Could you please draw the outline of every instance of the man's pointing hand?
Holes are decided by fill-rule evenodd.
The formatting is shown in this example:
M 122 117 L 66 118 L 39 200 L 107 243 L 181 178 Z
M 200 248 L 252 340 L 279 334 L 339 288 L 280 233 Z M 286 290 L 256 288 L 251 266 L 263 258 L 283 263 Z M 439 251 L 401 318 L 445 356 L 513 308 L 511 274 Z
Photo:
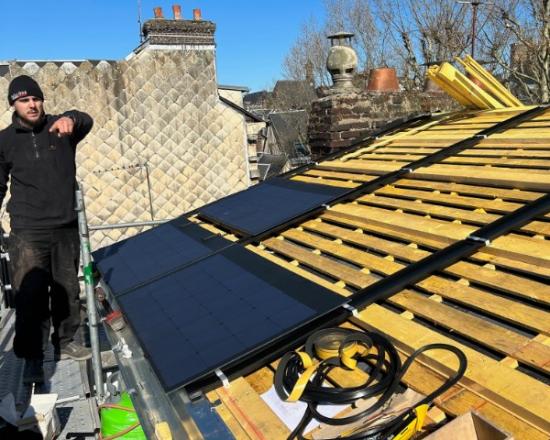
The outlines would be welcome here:
M 64 116 L 55 121 L 52 125 L 49 130 L 50 133 L 57 133 L 57 136 L 60 137 L 70 135 L 72 134 L 74 127 L 74 122 L 72 118 Z

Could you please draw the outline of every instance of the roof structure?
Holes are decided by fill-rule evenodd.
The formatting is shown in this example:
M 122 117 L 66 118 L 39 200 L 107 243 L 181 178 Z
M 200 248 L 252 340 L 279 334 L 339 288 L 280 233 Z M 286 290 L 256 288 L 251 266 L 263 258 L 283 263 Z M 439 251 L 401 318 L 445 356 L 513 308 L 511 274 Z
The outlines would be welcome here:
M 379 138 L 341 156 L 302 169 L 288 178 L 300 182 L 350 189 L 350 195 L 295 222 L 245 242 L 247 249 L 286 269 L 339 294 L 353 298 L 356 293 L 375 293 L 382 280 L 396 291 L 389 298 L 373 302 L 343 324 L 385 333 L 395 344 L 403 359 L 424 344 L 443 342 L 458 346 L 468 357 L 468 369 L 462 381 L 436 401 L 437 407 L 452 417 L 473 409 L 517 438 L 544 439 L 550 436 L 550 337 L 550 217 L 547 200 L 550 189 L 550 110 L 543 107 L 526 114 L 526 107 L 502 110 L 467 111 L 435 116 L 422 123 Z M 249 438 L 246 433 L 261 432 L 265 438 L 283 438 L 289 431 L 258 395 L 272 387 L 274 368 L 268 364 L 254 374 L 234 381 L 231 388 L 211 391 L 209 399 L 223 402 L 217 409 L 238 438 Z M 405 385 L 425 395 L 437 387 L 455 366 L 455 359 L 435 350 L 416 362 L 404 378 Z M 545 208 L 519 226 L 486 240 L 475 234 L 506 222 L 543 200 Z M 427 259 L 443 255 L 449 247 L 478 240 L 476 251 L 425 271 Z M 191 218 L 201 226 L 236 242 L 243 238 L 234 232 L 196 217 Z M 242 408 L 255 408 L 243 419 Z
M 550 191 L 550 106 L 527 107 L 510 101 L 514 97 L 482 70 L 483 87 L 478 87 L 449 65 L 431 73 L 461 99 L 467 110 L 450 113 L 424 114 L 393 123 L 342 151 L 194 210 L 162 226 L 93 253 L 107 290 L 107 297 L 123 314 L 135 333 L 124 335 L 133 352 L 144 354 L 163 387 L 148 392 L 173 396 L 207 392 L 218 413 L 237 438 L 288 438 L 289 430 L 259 395 L 272 388 L 276 358 L 304 343 L 315 330 L 336 325 L 378 331 L 390 339 L 402 358 L 412 362 L 401 384 L 427 397 L 457 371 L 457 359 L 444 350 L 431 350 L 418 357 L 412 353 L 429 344 L 449 344 L 463 351 L 469 367 L 458 383 L 437 398 L 427 417 L 434 422 L 473 410 L 517 439 L 547 439 L 550 435 Z M 336 369 L 327 376 L 335 383 L 347 387 L 364 385 L 364 371 L 342 376 Z M 466 60 L 467 68 L 477 70 L 477 65 Z

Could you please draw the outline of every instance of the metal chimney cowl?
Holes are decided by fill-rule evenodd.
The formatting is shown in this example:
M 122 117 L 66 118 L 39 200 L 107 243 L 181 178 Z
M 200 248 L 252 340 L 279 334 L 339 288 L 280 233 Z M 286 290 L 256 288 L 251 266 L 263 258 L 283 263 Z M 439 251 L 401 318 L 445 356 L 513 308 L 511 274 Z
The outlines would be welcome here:
M 327 37 L 331 42 L 331 46 L 326 64 L 327 69 L 331 75 L 333 83 L 332 89 L 336 92 L 341 91 L 351 91 L 354 87 L 352 81 L 358 65 L 358 58 L 355 51 L 351 46 L 351 39 L 355 34 L 344 32 L 340 32 Z

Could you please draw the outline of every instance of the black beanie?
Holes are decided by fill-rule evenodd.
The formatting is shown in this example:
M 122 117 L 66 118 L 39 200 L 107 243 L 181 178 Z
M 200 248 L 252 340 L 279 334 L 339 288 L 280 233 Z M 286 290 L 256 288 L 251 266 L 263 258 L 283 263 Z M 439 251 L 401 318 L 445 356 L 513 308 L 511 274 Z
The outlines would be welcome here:
M 13 79 L 9 85 L 8 92 L 8 100 L 10 105 L 13 105 L 16 100 L 23 97 L 29 96 L 33 96 L 41 99 L 42 101 L 44 98 L 43 93 L 40 87 L 36 81 L 30 77 L 26 75 L 22 75 Z

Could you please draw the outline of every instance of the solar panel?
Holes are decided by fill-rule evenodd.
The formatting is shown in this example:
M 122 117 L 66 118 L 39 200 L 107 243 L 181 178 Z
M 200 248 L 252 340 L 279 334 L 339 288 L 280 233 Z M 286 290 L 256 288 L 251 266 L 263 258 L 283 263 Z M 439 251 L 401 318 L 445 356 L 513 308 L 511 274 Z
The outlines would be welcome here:
M 273 178 L 249 189 L 227 197 L 204 207 L 199 210 L 199 215 L 213 223 L 224 226 L 231 230 L 243 235 L 254 236 L 286 222 L 319 206 L 329 203 L 335 198 L 346 192 L 350 189 L 324 185 L 312 184 L 280 178 Z
M 324 288 L 294 274 L 240 246 L 234 246 L 117 298 L 118 303 L 137 337 L 166 391 L 173 391 L 235 361 L 251 355 L 262 347 L 302 325 L 325 314 L 343 304 L 344 298 Z
M 212 253 L 232 243 L 231 242 L 200 227 L 184 218 L 178 218 L 137 235 L 93 252 L 94 260 L 99 271 L 115 296 L 117 296 L 130 288 L 175 268 Z

